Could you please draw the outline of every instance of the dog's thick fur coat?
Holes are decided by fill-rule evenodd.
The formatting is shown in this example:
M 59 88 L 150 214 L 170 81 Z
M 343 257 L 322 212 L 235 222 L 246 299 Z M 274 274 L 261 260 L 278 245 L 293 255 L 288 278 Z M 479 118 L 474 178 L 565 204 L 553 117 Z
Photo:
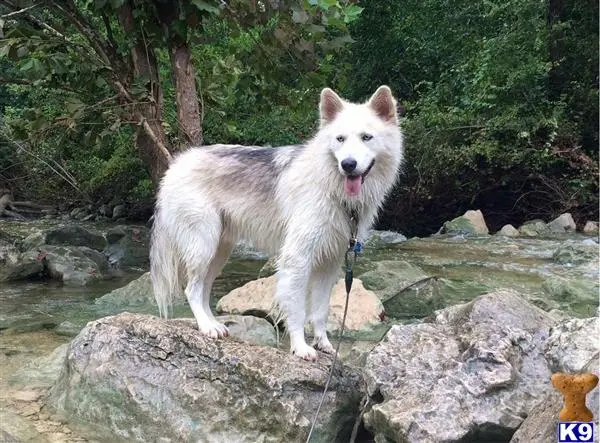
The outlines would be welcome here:
M 394 185 L 403 154 L 395 100 L 388 86 L 381 86 L 365 104 L 355 104 L 344 101 L 330 89 L 322 90 L 320 104 L 320 128 L 315 137 L 304 145 L 269 148 L 217 145 L 189 149 L 177 157 L 163 177 L 157 199 L 151 246 L 151 279 L 161 315 L 167 315 L 172 299 L 183 289 L 202 333 L 216 338 L 228 335 L 227 327 L 217 322 L 209 307 L 210 291 L 237 240 L 244 239 L 264 251 L 277 257 L 277 304 L 285 319 L 293 353 L 305 359 L 316 359 L 317 352 L 305 342 L 304 325 L 310 321 L 314 332 L 314 346 L 326 352 L 334 351 L 325 331 L 331 290 L 339 276 L 340 266 L 351 235 L 350 211 L 358 214 L 358 239 L 364 238 L 387 194 Z

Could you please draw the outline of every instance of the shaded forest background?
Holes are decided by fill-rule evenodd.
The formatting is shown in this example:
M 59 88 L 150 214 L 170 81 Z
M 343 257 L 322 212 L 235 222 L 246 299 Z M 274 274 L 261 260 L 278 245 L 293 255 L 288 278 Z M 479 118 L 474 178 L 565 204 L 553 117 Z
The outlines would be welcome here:
M 579 224 L 598 217 L 598 2 L 590 0 L 518 0 L 479 2 L 463 0 L 360 0 L 245 1 L 181 0 L 104 0 L 26 1 L 0 1 L 0 187 L 10 188 L 18 199 L 74 206 L 89 203 L 128 202 L 132 217 L 144 220 L 151 214 L 155 185 L 171 154 L 191 144 L 232 143 L 273 146 L 304 141 L 316 130 L 318 92 L 328 85 L 350 100 L 365 100 L 381 83 L 391 86 L 405 111 L 406 165 L 380 219 L 380 226 L 417 236 L 435 232 L 444 221 L 471 209 L 482 209 L 492 230 L 536 218 L 549 219 L 569 210 Z

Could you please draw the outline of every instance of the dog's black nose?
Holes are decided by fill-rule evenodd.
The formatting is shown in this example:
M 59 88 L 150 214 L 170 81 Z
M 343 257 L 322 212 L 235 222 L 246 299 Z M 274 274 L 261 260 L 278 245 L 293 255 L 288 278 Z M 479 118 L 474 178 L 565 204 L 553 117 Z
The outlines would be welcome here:
M 342 169 L 347 173 L 351 173 L 355 170 L 357 165 L 357 161 L 351 158 L 347 158 L 343 160 L 342 159 L 341 165 Z

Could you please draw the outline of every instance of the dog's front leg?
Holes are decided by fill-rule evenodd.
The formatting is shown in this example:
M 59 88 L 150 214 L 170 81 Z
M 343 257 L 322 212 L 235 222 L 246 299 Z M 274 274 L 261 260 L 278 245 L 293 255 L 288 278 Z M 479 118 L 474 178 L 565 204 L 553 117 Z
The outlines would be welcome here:
M 306 260 L 297 260 L 280 260 L 279 269 L 277 275 L 277 286 L 276 295 L 278 306 L 285 318 L 287 330 L 289 334 L 291 343 L 291 352 L 296 355 L 306 360 L 316 360 L 317 356 L 316 350 L 305 342 L 304 328 L 306 317 L 306 301 L 308 289 L 308 282 L 310 275 L 311 263 Z

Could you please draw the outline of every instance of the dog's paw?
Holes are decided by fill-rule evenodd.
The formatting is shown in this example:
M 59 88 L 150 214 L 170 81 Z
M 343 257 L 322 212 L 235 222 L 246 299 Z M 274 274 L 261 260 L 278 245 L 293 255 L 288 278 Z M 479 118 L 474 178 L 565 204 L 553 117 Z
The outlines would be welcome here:
M 219 338 L 223 338 L 229 336 L 229 332 L 228 328 L 224 325 L 219 323 L 212 323 L 200 328 L 200 331 L 202 334 L 215 339 Z
M 305 344 L 298 345 L 292 349 L 292 353 L 297 356 L 305 360 L 312 361 L 317 361 L 317 351 L 312 347 L 304 343 Z
M 327 338 L 323 338 L 319 340 L 317 340 L 316 339 L 312 346 L 316 349 L 328 354 L 333 354 L 335 353 L 335 349 Z

